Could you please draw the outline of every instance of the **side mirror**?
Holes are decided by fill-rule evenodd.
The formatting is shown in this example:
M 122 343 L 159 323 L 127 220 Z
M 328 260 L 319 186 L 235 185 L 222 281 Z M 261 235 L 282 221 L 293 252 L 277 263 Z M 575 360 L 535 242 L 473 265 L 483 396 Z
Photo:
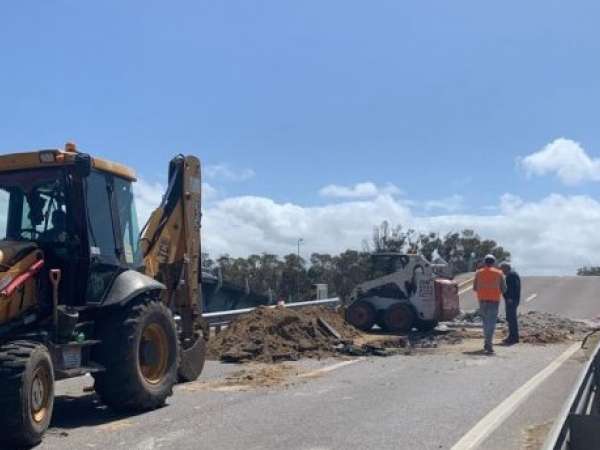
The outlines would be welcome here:
M 85 178 L 89 176 L 91 172 L 92 166 L 92 160 L 89 154 L 83 153 L 78 153 L 75 157 L 75 170 L 76 174 L 80 176 L 81 178 Z

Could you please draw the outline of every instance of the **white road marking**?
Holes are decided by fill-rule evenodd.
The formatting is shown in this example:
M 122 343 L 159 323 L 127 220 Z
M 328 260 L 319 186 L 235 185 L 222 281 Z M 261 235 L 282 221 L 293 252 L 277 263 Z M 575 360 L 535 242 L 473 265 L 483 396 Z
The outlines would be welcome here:
M 351 359 L 353 360 L 344 361 L 328 366 L 308 372 L 304 373 L 298 375 L 299 378 L 308 378 L 318 376 L 335 370 L 344 367 L 364 360 L 364 358 Z
M 466 292 L 467 292 L 473 289 L 473 286 L 472 285 L 458 292 L 458 294 L 459 296 Z
M 528 396 L 543 382 L 551 375 L 567 360 L 580 349 L 580 343 L 575 343 L 548 365 L 529 380 L 484 417 L 453 446 L 450 450 L 468 450 L 477 449 L 482 442 L 509 417 Z
M 535 293 L 531 295 L 524 301 L 527 303 L 531 302 L 532 301 L 536 298 L 537 298 L 538 294 L 536 293 Z
M 460 288 L 468 284 L 473 282 L 474 278 L 470 278 L 470 279 L 465 280 L 459 283 L 458 282 L 458 287 Z

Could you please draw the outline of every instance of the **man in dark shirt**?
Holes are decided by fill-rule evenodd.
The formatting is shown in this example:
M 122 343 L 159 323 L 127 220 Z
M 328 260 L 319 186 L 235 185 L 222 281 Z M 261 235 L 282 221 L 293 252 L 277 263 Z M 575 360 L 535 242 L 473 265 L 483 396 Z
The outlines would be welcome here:
M 505 293 L 503 294 L 505 301 L 505 305 L 506 319 L 508 323 L 509 333 L 508 337 L 502 342 L 506 345 L 512 345 L 519 342 L 519 337 L 517 313 L 517 309 L 519 305 L 521 293 L 521 283 L 520 278 L 517 272 L 513 270 L 508 262 L 503 262 L 500 266 L 505 275 L 507 288 Z

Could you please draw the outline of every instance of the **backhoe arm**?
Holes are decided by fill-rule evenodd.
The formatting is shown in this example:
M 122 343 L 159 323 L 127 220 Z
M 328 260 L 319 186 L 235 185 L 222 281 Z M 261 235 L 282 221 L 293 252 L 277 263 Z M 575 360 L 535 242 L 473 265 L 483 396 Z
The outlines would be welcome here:
M 163 300 L 181 317 L 183 337 L 185 339 L 191 338 L 194 332 L 194 323 L 199 317 L 202 309 L 201 288 L 199 281 L 199 266 L 201 246 L 200 239 L 201 201 L 201 177 L 200 162 L 196 157 L 179 155 L 170 161 L 169 168 L 169 181 L 167 190 L 159 207 L 152 213 L 141 234 L 140 245 L 143 257 L 145 274 L 163 283 L 167 287 Z

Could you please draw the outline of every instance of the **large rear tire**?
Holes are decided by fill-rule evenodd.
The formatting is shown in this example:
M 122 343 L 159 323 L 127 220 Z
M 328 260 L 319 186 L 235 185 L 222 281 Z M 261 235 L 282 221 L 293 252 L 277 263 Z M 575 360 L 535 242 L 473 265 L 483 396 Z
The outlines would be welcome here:
M 346 321 L 362 331 L 369 331 L 375 323 L 376 319 L 376 311 L 374 306 L 366 301 L 362 300 L 358 300 L 348 306 L 346 313 Z
M 115 314 L 107 316 L 100 322 L 99 337 L 102 341 L 94 351 L 94 359 L 105 367 L 106 371 L 94 374 L 96 391 L 104 403 L 117 411 L 140 411 L 161 407 L 173 392 L 173 387 L 177 380 L 178 353 L 179 347 L 174 320 L 171 311 L 160 301 L 148 296 L 144 296 L 133 301 Z
M 47 349 L 44 345 L 31 341 L 14 341 L 0 347 L 0 431 L 0 442 L 16 447 L 28 447 L 38 444 L 41 440 L 50 423 L 54 402 L 54 372 L 51 358 Z
M 387 331 L 396 332 L 409 332 L 413 327 L 415 319 L 415 313 L 410 305 L 403 303 L 397 303 L 388 307 L 383 314 L 383 322 Z

